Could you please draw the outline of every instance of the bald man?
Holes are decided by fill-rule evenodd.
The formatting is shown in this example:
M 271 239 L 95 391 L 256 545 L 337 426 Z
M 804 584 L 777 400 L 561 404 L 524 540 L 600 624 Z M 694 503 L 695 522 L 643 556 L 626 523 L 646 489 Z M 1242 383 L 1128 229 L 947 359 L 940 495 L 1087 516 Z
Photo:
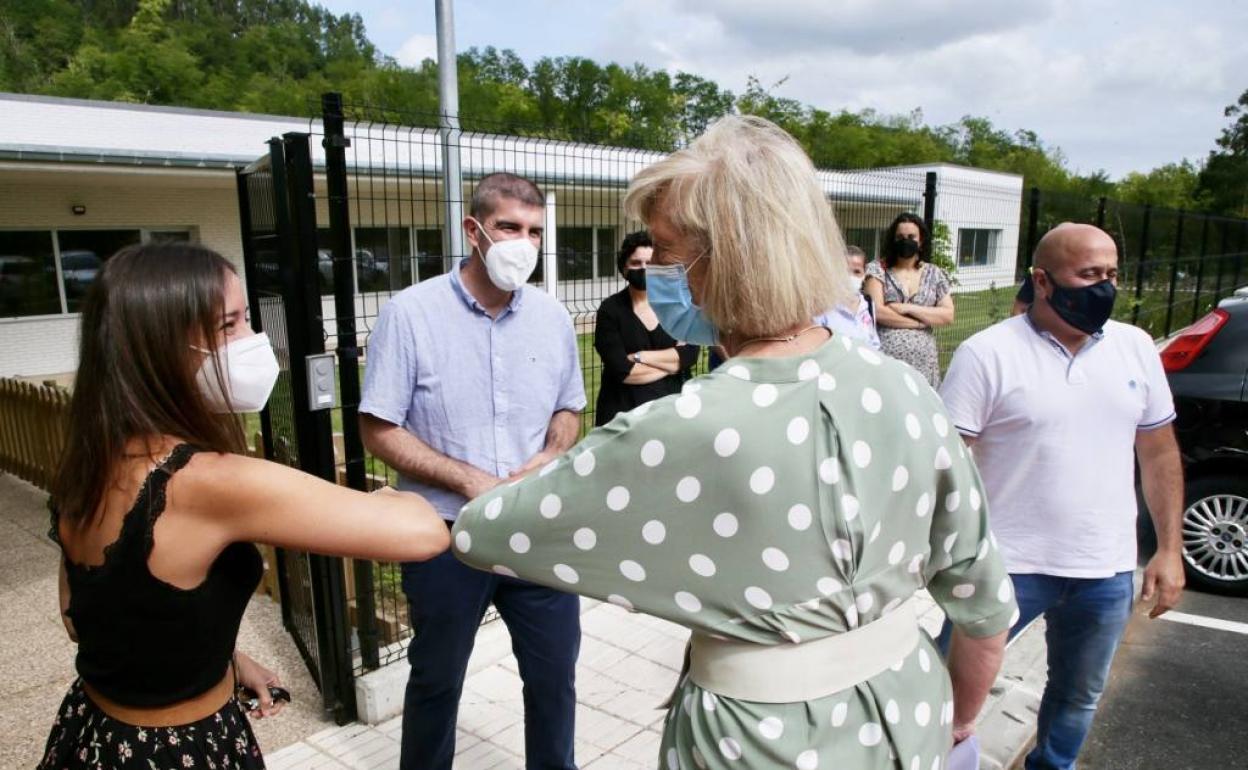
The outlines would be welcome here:
M 987 494 L 991 525 L 1011 576 L 1020 610 L 1012 635 L 1042 613 L 1046 620 L 1049 676 L 1038 717 L 1037 747 L 1026 757 L 1026 770 L 1072 769 L 1091 724 L 1113 657 L 1131 612 L 1136 563 L 1134 461 L 1138 457 L 1145 499 L 1156 527 L 1159 549 L 1145 569 L 1142 601 L 1154 602 L 1149 616 L 1156 618 L 1177 604 L 1184 582 L 1181 557 L 1182 470 L 1171 423 L 1176 414 L 1155 344 L 1142 329 L 1110 320 L 1116 294 L 1118 255 L 1115 241 L 1102 230 L 1088 225 L 1064 224 L 1046 234 L 1037 247 L 1033 272 L 1034 299 L 1028 310 L 974 335 L 957 349 L 941 389 L 948 411 L 975 457 Z

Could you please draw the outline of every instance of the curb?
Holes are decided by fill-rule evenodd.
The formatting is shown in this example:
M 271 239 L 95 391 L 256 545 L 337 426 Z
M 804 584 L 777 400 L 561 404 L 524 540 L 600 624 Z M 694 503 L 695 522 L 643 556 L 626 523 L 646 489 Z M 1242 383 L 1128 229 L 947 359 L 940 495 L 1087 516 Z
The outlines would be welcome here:
M 1037 729 L 1037 715 L 1047 675 L 1047 664 L 1044 621 L 1040 617 L 1008 643 L 1004 662 L 977 723 L 976 732 L 981 742 L 980 770 L 1010 770 L 1019 765 L 1034 741 Z

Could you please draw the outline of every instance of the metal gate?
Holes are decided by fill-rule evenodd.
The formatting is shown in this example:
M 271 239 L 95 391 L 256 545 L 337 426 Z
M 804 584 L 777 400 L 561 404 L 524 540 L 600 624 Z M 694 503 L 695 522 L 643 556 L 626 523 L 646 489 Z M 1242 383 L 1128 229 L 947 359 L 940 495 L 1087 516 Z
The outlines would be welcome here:
M 289 133 L 269 141 L 269 152 L 236 174 L 246 283 L 253 327 L 268 334 L 281 366 L 281 374 L 260 420 L 265 457 L 335 482 L 331 413 L 310 408 L 307 356 L 323 353 L 325 347 L 319 289 L 312 162 L 307 134 Z M 345 589 L 341 559 L 277 548 L 277 564 L 283 621 L 321 690 L 325 707 L 340 725 L 355 718 L 356 711 L 345 612 Z

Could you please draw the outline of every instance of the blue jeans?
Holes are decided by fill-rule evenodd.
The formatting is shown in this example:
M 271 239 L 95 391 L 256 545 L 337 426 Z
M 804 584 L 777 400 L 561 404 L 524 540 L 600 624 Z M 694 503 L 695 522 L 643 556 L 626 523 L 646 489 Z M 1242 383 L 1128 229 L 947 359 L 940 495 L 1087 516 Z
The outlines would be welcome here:
M 1097 705 L 1104 688 L 1114 654 L 1130 617 L 1134 592 L 1132 572 L 1122 572 L 1108 578 L 1087 579 L 1031 574 L 1011 574 L 1020 613 L 1019 620 L 1010 631 L 1010 639 L 1040 614 L 1045 618 L 1048 661 L 1048 678 L 1038 716 L 1037 744 L 1025 761 L 1025 770 L 1074 770 L 1077 757 L 1091 727 Z M 947 621 L 938 641 L 941 651 L 947 652 L 951 627 Z
M 492 602 L 508 627 L 523 684 L 526 767 L 535 770 L 574 770 L 575 667 L 580 645 L 579 598 L 520 580 L 475 570 L 462 564 L 449 551 L 426 562 L 402 564 L 402 586 L 408 600 L 414 636 L 407 652 L 411 668 L 405 695 L 400 760 L 401 770 L 450 770 L 454 756 L 457 713 L 467 667 L 480 621 Z

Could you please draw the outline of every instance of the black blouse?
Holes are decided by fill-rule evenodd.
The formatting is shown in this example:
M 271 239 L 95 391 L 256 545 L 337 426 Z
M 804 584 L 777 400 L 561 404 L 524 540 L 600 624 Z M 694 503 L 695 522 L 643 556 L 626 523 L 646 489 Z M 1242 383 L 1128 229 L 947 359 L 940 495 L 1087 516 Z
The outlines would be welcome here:
M 698 358 L 701 349 L 695 345 L 685 345 L 678 348 L 680 372 L 648 384 L 625 384 L 624 380 L 635 365 L 629 356 L 637 351 L 664 350 L 675 347 L 677 342 L 660 327 L 648 331 L 634 312 L 629 289 L 625 289 L 606 298 L 599 307 L 597 314 L 594 345 L 603 363 L 601 383 L 596 402 L 595 425 L 604 425 L 620 412 L 628 411 L 644 403 L 678 392 Z

